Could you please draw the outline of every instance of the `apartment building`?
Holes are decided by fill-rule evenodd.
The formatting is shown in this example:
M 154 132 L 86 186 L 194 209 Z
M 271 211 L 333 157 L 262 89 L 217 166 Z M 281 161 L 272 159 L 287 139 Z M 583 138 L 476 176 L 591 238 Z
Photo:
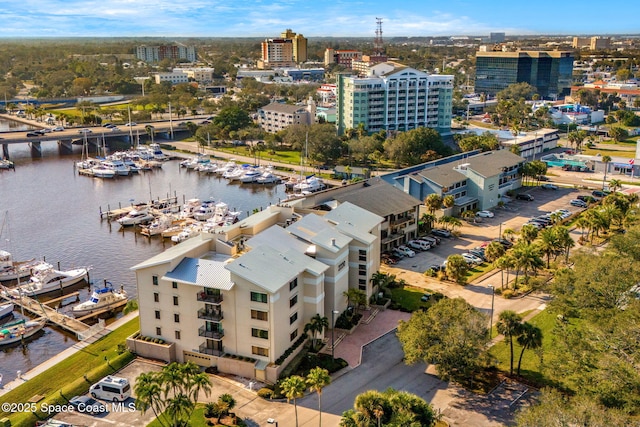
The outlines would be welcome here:
M 397 63 L 387 62 L 372 66 L 367 77 L 361 78 L 346 74 L 339 74 L 337 80 L 337 122 L 338 134 L 343 134 L 346 129 L 356 128 L 362 123 L 369 134 L 384 130 L 388 132 L 404 131 L 421 127 L 436 128 L 441 134 L 450 132 L 453 88 L 453 76 L 445 75 L 431 75 Z
M 261 60 L 258 61 L 258 68 L 265 69 L 280 67 L 294 67 L 298 63 L 307 61 L 307 39 L 300 34 L 297 34 L 288 29 L 282 33 L 280 38 L 266 39 L 261 43 Z
M 127 341 L 130 348 L 141 356 L 180 362 L 191 361 L 203 367 L 216 366 L 219 371 L 275 383 L 282 368 L 295 352 L 283 361 L 279 358 L 304 335 L 304 327 L 315 314 L 324 316 L 334 310 L 343 311 L 348 307 L 343 293 L 350 288 L 366 287 L 368 297 L 372 294 L 370 278 L 379 268 L 380 225 L 383 219 L 356 206 L 345 203 L 328 213 L 320 212 L 301 216 L 292 207 L 272 206 L 216 234 L 202 234 L 173 247 L 133 267 L 137 282 L 141 336 L 148 339 L 131 338 Z
M 573 53 L 568 51 L 517 51 L 512 52 L 494 51 L 476 51 L 476 69 L 475 92 L 494 96 L 500 91 L 515 83 L 526 82 L 537 88 L 538 93 L 542 98 L 557 99 L 569 95 L 572 80 L 573 64 Z
M 301 34 L 294 33 L 291 29 L 287 29 L 281 33 L 281 38 L 291 40 L 293 49 L 293 58 L 296 63 L 301 63 L 306 62 L 308 58 L 307 51 L 307 39 Z
M 259 109 L 257 115 L 257 119 L 259 127 L 269 133 L 276 133 L 294 124 L 300 124 L 309 125 L 314 123 L 316 110 L 314 101 L 311 98 L 306 105 L 292 105 L 280 103 L 271 103 Z
M 171 72 L 160 72 L 153 74 L 154 80 L 157 85 L 163 82 L 169 82 L 172 84 L 189 83 L 189 78 L 187 73 L 180 69 L 175 69 Z
M 350 69 L 352 68 L 352 61 L 360 61 L 362 58 L 362 52 L 357 50 L 338 50 L 327 48 L 324 54 L 324 65 L 327 67 L 333 64 L 338 64 Z
M 146 62 L 158 62 L 164 59 L 179 60 L 185 60 L 189 62 L 196 62 L 197 58 L 196 50 L 194 46 L 188 46 L 180 44 L 176 44 L 172 45 L 167 45 L 151 46 L 141 45 L 136 47 L 136 58 Z

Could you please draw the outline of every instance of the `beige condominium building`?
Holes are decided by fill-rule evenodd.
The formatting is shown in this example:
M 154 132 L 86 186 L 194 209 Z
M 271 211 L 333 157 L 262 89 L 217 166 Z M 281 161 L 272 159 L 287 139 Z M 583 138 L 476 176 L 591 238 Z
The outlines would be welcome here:
M 371 287 L 370 277 L 379 269 L 381 217 L 349 203 L 344 203 L 329 212 L 298 212 L 292 207 L 272 206 L 214 234 L 204 233 L 175 246 L 133 267 L 136 274 L 140 320 L 140 337 L 127 340 L 130 349 L 142 356 L 169 361 L 192 362 L 205 367 L 215 367 L 220 371 L 268 382 L 275 382 L 283 366 L 297 353 L 305 326 L 316 313 L 333 320 L 332 311 L 342 312 L 348 308 L 344 293 L 350 288 L 363 289 L 369 298 L 374 291 Z

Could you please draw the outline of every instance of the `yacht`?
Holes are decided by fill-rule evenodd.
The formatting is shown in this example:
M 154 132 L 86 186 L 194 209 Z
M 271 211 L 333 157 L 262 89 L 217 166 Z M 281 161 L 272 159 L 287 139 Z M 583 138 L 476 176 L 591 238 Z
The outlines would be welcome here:
M 42 261 L 30 260 L 17 262 L 13 260 L 12 255 L 8 252 L 0 249 L 0 282 L 9 282 L 25 278 L 31 275 L 31 270 L 36 266 L 43 262 Z
M 169 214 L 164 214 L 153 221 L 147 226 L 142 228 L 140 232 L 144 235 L 151 237 L 159 234 L 173 226 L 176 219 L 175 215 Z
M 116 175 L 121 176 L 127 176 L 131 173 L 131 169 L 121 160 L 113 158 L 115 159 L 108 159 L 101 162 L 103 167 L 115 171 Z
M 116 220 L 122 227 L 136 225 L 149 222 L 153 220 L 154 216 L 149 212 L 148 207 L 144 206 L 145 207 L 136 207 L 131 210 L 128 214 L 120 218 Z
M 260 184 L 273 184 L 278 183 L 281 181 L 280 177 L 274 174 L 273 172 L 269 171 L 265 171 L 261 176 L 257 178 L 256 182 Z
M 184 227 L 181 232 L 176 235 L 170 237 L 173 243 L 179 243 L 196 236 L 200 234 L 201 227 L 194 224 Z
M 294 190 L 302 192 L 314 192 L 322 190 L 326 188 L 325 184 L 321 179 L 314 176 L 311 176 L 293 186 Z
M 153 143 L 149 145 L 149 149 L 153 155 L 153 159 L 157 160 L 158 161 L 164 161 L 169 160 L 169 157 L 164 154 L 159 144 L 155 143 Z
M 226 163 L 220 166 L 215 170 L 215 174 L 220 175 L 224 175 L 225 172 L 235 169 L 237 166 L 234 160 L 231 160 Z
M 219 202 L 215 207 L 215 215 L 206 222 L 212 225 L 219 226 L 229 225 L 238 221 L 241 211 L 233 211 L 229 210 L 228 205 L 223 202 Z
M 242 183 L 251 183 L 255 182 L 259 179 L 258 178 L 262 176 L 262 171 L 258 168 L 251 168 L 251 169 L 245 172 L 239 179 Z
M 116 176 L 116 172 L 113 170 L 108 168 L 101 164 L 97 164 L 99 165 L 93 167 L 90 169 L 94 177 L 101 178 L 106 178 L 108 179 L 113 178 Z
M 184 203 L 180 212 L 180 218 L 183 219 L 189 218 L 193 218 L 194 213 L 198 210 L 201 205 L 201 200 L 197 198 L 188 199 L 185 204 Z
M 94 290 L 89 300 L 76 305 L 72 309 L 72 314 L 77 317 L 82 316 L 103 310 L 116 308 L 126 304 L 128 297 L 126 291 L 122 288 L 118 291 L 114 290 L 107 282 L 104 287 Z
M 43 263 L 34 268 L 30 281 L 7 291 L 8 294 L 14 297 L 18 297 L 22 294 L 28 296 L 35 296 L 45 294 L 51 292 L 60 290 L 73 285 L 87 278 L 88 272 L 88 268 L 80 268 L 64 271 L 56 270 L 51 264 Z
M 205 221 L 214 216 L 215 212 L 215 201 L 211 200 L 202 202 L 198 210 L 193 213 L 193 218 L 199 221 Z

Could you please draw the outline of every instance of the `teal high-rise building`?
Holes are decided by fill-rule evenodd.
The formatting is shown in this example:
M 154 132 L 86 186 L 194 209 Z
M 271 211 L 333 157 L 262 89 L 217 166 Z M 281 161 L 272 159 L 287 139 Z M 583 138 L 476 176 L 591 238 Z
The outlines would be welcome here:
M 454 76 L 448 75 L 432 75 L 393 62 L 385 62 L 370 67 L 367 77 L 361 78 L 346 74 L 340 74 L 337 79 L 337 101 L 336 122 L 339 136 L 349 129 L 358 129 L 361 123 L 369 134 L 384 130 L 388 132 L 409 130 L 421 127 L 434 128 L 442 134 L 450 133 Z
M 537 88 L 537 93 L 543 98 L 552 99 L 558 99 L 570 94 L 573 66 L 573 53 L 568 51 L 517 51 L 513 52 L 489 51 L 481 51 L 476 53 L 476 69 L 475 92 L 495 96 L 498 92 L 515 83 L 526 82 Z

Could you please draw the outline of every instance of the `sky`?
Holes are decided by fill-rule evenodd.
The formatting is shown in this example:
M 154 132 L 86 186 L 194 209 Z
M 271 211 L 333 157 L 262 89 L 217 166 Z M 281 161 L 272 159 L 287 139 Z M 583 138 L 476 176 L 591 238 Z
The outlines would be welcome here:
M 636 0 L 583 1 L 551 0 L 524 1 L 520 0 L 374 0 L 368 1 L 348 0 L 98 0 L 0 0 L 0 38 L 49 37 L 278 37 L 281 32 L 288 28 L 307 37 L 375 37 L 376 18 L 382 18 L 383 37 L 410 36 L 486 35 L 490 32 L 504 32 L 513 35 L 560 34 L 565 35 L 640 34 L 640 2 Z

